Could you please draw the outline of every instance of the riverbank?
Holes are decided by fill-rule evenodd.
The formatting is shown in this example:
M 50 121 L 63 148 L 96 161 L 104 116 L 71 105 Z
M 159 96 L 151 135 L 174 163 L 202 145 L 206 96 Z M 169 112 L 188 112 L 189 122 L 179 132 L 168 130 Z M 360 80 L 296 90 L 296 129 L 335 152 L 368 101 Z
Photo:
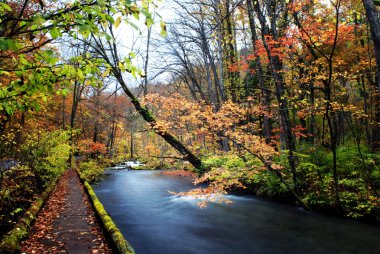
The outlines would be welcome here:
M 261 161 L 250 156 L 239 156 L 231 154 L 227 155 L 205 157 L 203 163 L 209 170 L 198 178 L 198 172 L 190 167 L 189 163 L 181 163 L 177 162 L 173 164 L 168 163 L 163 167 L 164 162 L 155 160 L 151 162 L 145 161 L 144 165 L 128 170 L 162 170 L 163 174 L 171 175 L 188 176 L 192 177 L 195 183 L 203 183 L 209 185 L 207 193 L 229 193 L 233 192 L 253 194 L 277 202 L 291 204 L 300 207 L 300 209 L 329 214 L 372 223 L 380 223 L 380 201 L 375 191 L 366 187 L 365 183 L 355 170 L 351 171 L 347 169 L 340 171 L 341 177 L 337 188 L 339 192 L 339 201 L 335 193 L 335 189 L 331 174 L 326 165 L 317 166 L 310 156 L 301 159 L 296 173 L 302 181 L 298 181 L 297 198 L 295 198 L 295 190 L 291 171 L 285 167 L 279 167 L 275 172 L 266 170 Z M 199 192 L 192 192 L 181 194 L 185 195 L 203 194 Z M 115 167 L 120 170 L 124 167 Z
M 162 174 L 167 175 L 179 176 L 188 177 L 192 177 L 190 178 L 195 179 L 196 177 L 196 173 L 186 170 L 180 169 L 179 169 L 177 170 L 164 170 L 163 169 Z
M 380 230 L 378 226 L 361 223 L 341 218 L 319 214 L 302 212 L 297 207 L 270 201 L 250 195 L 226 195 L 233 203 L 229 204 L 221 203 L 211 203 L 204 209 L 198 208 L 198 203 L 201 199 L 171 195 L 168 191 L 179 192 L 191 190 L 194 186 L 190 177 L 163 174 L 159 171 L 146 171 L 117 170 L 109 171 L 102 181 L 93 184 L 94 191 L 121 231 L 131 244 L 136 252 L 145 254 L 156 253 L 175 254 L 179 253 L 192 254 L 206 254 L 214 253 L 225 254 L 248 253 L 265 253 L 269 254 L 286 253 L 372 253 L 377 254 Z
M 302 206 L 294 197 L 294 196 L 278 178 L 276 175 L 265 170 L 250 170 L 242 159 L 237 157 L 230 158 L 216 157 L 211 157 L 205 160 L 205 161 L 211 169 L 199 178 L 195 170 L 187 170 L 188 165 L 177 166 L 170 169 L 164 169 L 157 167 L 147 169 L 147 166 L 131 169 L 128 170 L 161 170 L 163 174 L 167 175 L 191 177 L 195 183 L 203 183 L 210 187 L 204 194 L 209 194 L 214 192 L 221 193 L 249 193 L 275 202 L 294 205 L 303 211 L 310 211 L 342 217 L 369 223 L 380 224 L 380 200 L 375 196 L 364 196 L 363 191 L 359 192 L 360 196 L 355 194 L 356 189 L 352 187 L 347 189 L 346 185 L 349 180 L 345 179 L 341 180 L 342 195 L 340 196 L 341 202 L 341 207 L 337 206 L 331 193 L 332 189 L 331 182 L 328 182 L 328 174 L 322 184 L 314 182 L 310 183 L 310 187 L 305 186 L 301 189 L 302 193 L 300 197 L 307 207 Z M 280 171 L 286 183 L 292 187 L 291 179 L 285 174 L 286 170 Z M 203 195 L 198 191 L 191 191 L 188 193 L 181 193 L 182 196 Z M 198 187 L 195 184 L 194 189 Z

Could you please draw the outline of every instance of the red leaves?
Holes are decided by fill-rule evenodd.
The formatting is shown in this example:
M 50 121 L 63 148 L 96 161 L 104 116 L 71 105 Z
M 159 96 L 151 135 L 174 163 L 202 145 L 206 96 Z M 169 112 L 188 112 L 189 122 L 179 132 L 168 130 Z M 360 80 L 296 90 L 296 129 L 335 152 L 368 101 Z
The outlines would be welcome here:
M 98 142 L 93 142 L 92 140 L 86 139 L 85 140 L 81 140 L 79 145 L 78 148 L 79 150 L 85 154 L 89 155 L 90 154 L 104 154 L 107 152 L 106 145 L 102 143 Z

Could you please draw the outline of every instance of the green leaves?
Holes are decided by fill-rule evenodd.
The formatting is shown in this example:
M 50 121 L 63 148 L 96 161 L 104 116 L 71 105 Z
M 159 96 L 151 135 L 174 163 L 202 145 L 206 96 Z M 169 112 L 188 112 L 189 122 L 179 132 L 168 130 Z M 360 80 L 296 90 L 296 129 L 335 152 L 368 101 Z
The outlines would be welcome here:
M 53 39 L 57 39 L 60 35 L 61 37 L 61 34 L 57 28 L 55 27 L 54 27 L 50 30 L 50 34 Z
M 167 30 L 166 25 L 164 21 L 161 21 L 160 23 L 161 29 L 161 33 L 160 31 L 161 36 L 166 37 L 167 35 Z
M 51 49 L 47 49 L 49 45 L 24 54 L 22 52 L 45 36 L 55 40 L 67 35 L 77 39 L 85 39 L 92 34 L 98 38 L 112 41 L 113 37 L 108 31 L 110 24 L 115 28 L 120 28 L 121 23 L 125 21 L 127 25 L 139 31 L 139 25 L 132 23 L 133 19 L 138 19 L 143 15 L 146 26 L 150 27 L 155 23 L 149 10 L 151 0 L 142 1 L 120 0 L 116 1 L 98 0 L 94 5 L 92 1 L 79 1 L 57 8 L 51 6 L 42 13 L 31 9 L 27 16 L 22 16 L 16 27 L 17 34 L 7 37 L 0 37 L 0 51 L 13 55 L 0 69 L 0 75 L 3 85 L 0 89 L 0 108 L 11 114 L 19 110 L 35 109 L 47 101 L 52 94 L 65 94 L 69 91 L 65 89 L 75 80 L 89 85 L 95 84 L 96 77 L 100 77 L 104 72 L 106 77 L 111 72 L 102 59 L 90 59 L 94 56 L 89 53 L 74 59 L 69 63 L 62 62 L 57 52 Z M 123 72 L 129 72 L 135 78 L 142 75 L 141 70 L 132 64 L 131 60 L 136 56 L 131 52 L 127 57 L 120 62 L 117 67 Z M 14 11 L 4 2 L 0 2 L 0 14 Z M 166 30 L 165 23 L 161 23 L 162 31 Z M 75 62 L 76 66 L 71 65 Z M 13 71 L 4 71 L 9 69 Z
M 15 40 L 14 39 L 0 38 L 0 50 L 11 50 L 16 51 L 21 47 L 19 43 Z
M 19 27 L 22 27 L 28 24 L 27 23 L 26 21 L 22 21 L 19 23 Z
M 153 19 L 149 17 L 147 18 L 146 19 L 145 23 L 148 28 L 152 26 L 154 23 Z
M 45 18 L 40 15 L 36 15 L 35 17 L 34 15 L 33 22 L 34 23 L 37 25 L 41 26 L 46 22 Z
M 9 48 L 8 44 L 8 40 L 3 38 L 0 38 L 0 50 L 7 50 Z
M 0 11 L 3 12 L 5 11 L 3 10 L 7 11 L 12 12 L 12 8 L 8 5 L 2 2 L 0 2 Z

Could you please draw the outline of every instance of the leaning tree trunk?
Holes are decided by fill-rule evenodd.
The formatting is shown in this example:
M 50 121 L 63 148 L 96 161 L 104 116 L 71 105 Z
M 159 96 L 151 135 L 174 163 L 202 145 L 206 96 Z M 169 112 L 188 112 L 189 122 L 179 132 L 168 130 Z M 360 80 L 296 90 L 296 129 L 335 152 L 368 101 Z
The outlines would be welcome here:
M 121 86 L 126 95 L 130 98 L 131 102 L 134 106 L 135 110 L 142 116 L 145 121 L 149 123 L 152 129 L 183 156 L 183 159 L 188 161 L 197 169 L 199 173 L 202 173 L 205 169 L 201 159 L 197 156 L 173 135 L 165 129 L 159 126 L 154 116 L 150 113 L 148 109 L 141 104 L 138 99 L 130 90 L 125 82 L 123 77 L 122 72 L 118 66 L 121 61 L 120 61 L 115 38 L 113 31 L 113 27 L 111 24 L 108 28 L 108 31 L 111 36 L 113 40 L 111 41 L 106 41 L 106 46 L 102 40 L 92 35 L 90 39 L 86 41 L 90 47 L 94 50 L 96 54 L 104 60 L 107 65 L 109 65 L 113 75 Z
M 127 96 L 131 99 L 131 101 L 135 108 L 145 121 L 147 121 L 155 132 L 159 135 L 174 148 L 182 155 L 184 156 L 184 159 L 188 160 L 194 167 L 200 170 L 203 170 L 202 161 L 198 157 L 176 138 L 170 133 L 166 130 L 159 127 L 156 120 L 146 107 L 142 106 L 139 101 L 128 88 L 119 70 L 114 66 L 113 72 L 118 81 L 122 87 Z

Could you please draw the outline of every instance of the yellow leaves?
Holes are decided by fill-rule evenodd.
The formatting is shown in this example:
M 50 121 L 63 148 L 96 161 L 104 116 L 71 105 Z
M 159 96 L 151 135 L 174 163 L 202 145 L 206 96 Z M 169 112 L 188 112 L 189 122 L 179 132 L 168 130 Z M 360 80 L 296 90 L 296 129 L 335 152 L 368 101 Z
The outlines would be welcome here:
M 114 25 L 116 29 L 117 28 L 118 28 L 122 20 L 122 18 L 120 15 L 115 21 Z
M 273 163 L 272 165 L 271 163 L 271 168 L 275 170 L 280 170 L 284 169 L 284 167 L 275 163 Z
M 264 139 L 258 136 L 259 130 L 259 124 L 249 119 L 265 115 L 271 117 L 271 113 L 264 110 L 259 106 L 253 106 L 251 102 L 237 104 L 230 101 L 225 102 L 217 112 L 212 105 L 209 105 L 191 101 L 178 94 L 174 94 L 169 97 L 160 96 L 157 94 L 149 94 L 142 100 L 145 105 L 161 120 L 150 126 L 158 133 L 169 132 L 174 133 L 182 137 L 183 141 L 191 143 L 195 151 L 205 146 L 196 141 L 202 140 L 212 143 L 222 137 L 224 137 L 236 144 L 241 146 L 250 153 L 259 157 L 264 160 L 268 160 L 278 153 L 273 146 L 266 144 Z
M 155 133 L 163 134 L 167 132 L 170 128 L 170 124 L 169 122 L 161 121 L 156 121 L 151 127 L 157 132 Z
M 124 62 L 120 61 L 119 63 L 118 61 L 118 67 L 122 72 L 125 71 L 125 66 Z
M 110 71 L 111 70 L 107 69 L 104 71 L 103 72 L 101 75 L 102 78 L 104 78 L 108 76 L 109 76 L 110 72 Z

